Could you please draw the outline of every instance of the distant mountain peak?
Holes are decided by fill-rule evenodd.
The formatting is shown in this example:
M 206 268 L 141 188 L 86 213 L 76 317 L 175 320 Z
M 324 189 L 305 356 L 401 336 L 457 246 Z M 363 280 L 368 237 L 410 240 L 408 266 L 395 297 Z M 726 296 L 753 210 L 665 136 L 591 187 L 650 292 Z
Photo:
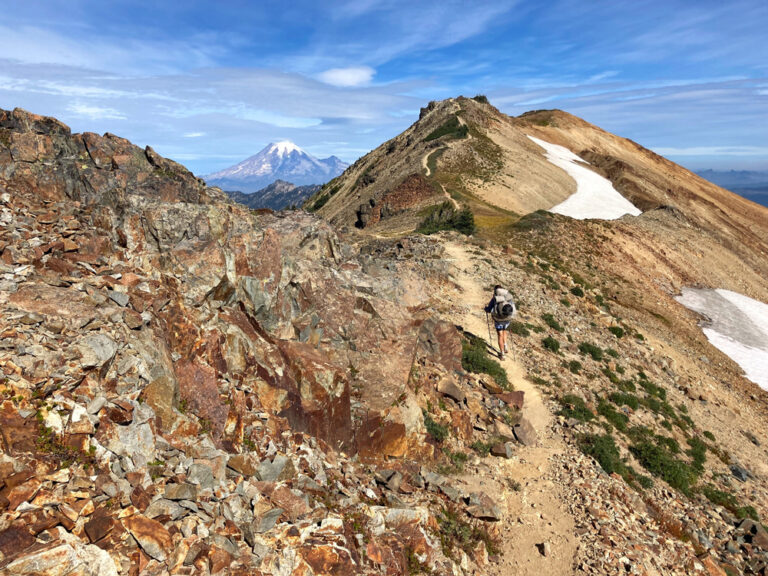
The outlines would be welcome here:
M 288 139 L 270 143 L 258 153 L 235 165 L 203 177 L 208 183 L 231 191 L 254 192 L 263 188 L 278 180 L 288 181 L 298 185 L 322 184 L 341 174 L 349 165 L 334 156 L 324 159 L 316 158 Z
M 303 149 L 302 149 L 294 143 L 288 140 L 283 140 L 275 143 L 271 143 L 268 147 L 270 153 L 275 153 L 281 157 L 287 154 L 294 152 L 305 153 Z

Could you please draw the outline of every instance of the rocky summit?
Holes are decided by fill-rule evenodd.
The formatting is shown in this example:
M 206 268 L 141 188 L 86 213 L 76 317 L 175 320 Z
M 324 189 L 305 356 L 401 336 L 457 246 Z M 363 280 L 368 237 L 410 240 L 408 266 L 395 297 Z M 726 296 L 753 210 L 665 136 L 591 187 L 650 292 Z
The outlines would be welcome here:
M 308 201 L 316 211 L 252 212 L 173 162 L 111 134 L 74 134 L 57 120 L 15 109 L 0 116 L 0 575 L 262 574 L 311 576 L 358 574 L 768 574 L 768 534 L 760 521 L 768 512 L 766 394 L 745 380 L 737 365 L 706 343 L 694 316 L 673 299 L 679 288 L 700 279 L 699 253 L 726 265 L 710 277 L 733 283 L 728 266 L 742 270 L 741 285 L 760 297 L 762 229 L 751 206 L 725 200 L 709 211 L 681 180 L 663 207 L 638 182 L 654 181 L 655 190 L 680 173 L 673 166 L 657 181 L 626 159 L 620 167 L 596 143 L 591 157 L 623 177 L 646 213 L 634 220 L 578 221 L 536 210 L 563 199 L 568 180 L 540 162 L 565 187 L 539 202 L 526 175 L 528 216 L 494 204 L 452 179 L 470 141 L 477 167 L 495 153 L 482 129 L 497 128 L 535 157 L 538 152 L 519 126 L 541 136 L 548 129 L 587 133 L 565 118 L 485 121 L 483 102 L 463 99 L 426 107 L 417 126 L 354 166 Z M 483 306 L 500 280 L 513 290 L 520 312 L 511 327 L 509 355 L 497 362 Z M 477 233 L 413 234 L 420 220 L 450 200 L 469 203 Z M 511 177 L 512 147 L 472 181 Z M 739 236 L 734 225 L 753 234 L 741 245 L 725 241 Z M 711 203 L 728 196 L 703 184 Z

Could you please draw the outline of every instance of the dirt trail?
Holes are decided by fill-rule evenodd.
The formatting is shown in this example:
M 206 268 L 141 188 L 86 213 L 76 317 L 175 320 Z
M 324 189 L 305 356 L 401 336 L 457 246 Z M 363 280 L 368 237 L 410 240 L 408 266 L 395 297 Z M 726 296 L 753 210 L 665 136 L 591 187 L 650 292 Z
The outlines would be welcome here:
M 575 534 L 575 523 L 563 501 L 563 489 L 550 479 L 550 459 L 568 449 L 561 438 L 553 433 L 551 427 L 553 416 L 547 407 L 539 391 L 526 377 L 526 370 L 514 359 L 515 343 L 513 338 L 509 344 L 510 352 L 502 363 L 514 388 L 526 392 L 523 414 L 535 428 L 539 439 L 535 446 L 518 448 L 516 457 L 509 460 L 495 458 L 483 460 L 479 473 L 462 477 L 468 488 L 482 490 L 498 503 L 504 514 L 501 524 L 501 561 L 488 567 L 483 573 L 490 576 L 515 575 L 539 575 L 556 576 L 572 574 L 578 539 Z M 488 290 L 475 279 L 475 267 L 465 247 L 452 242 L 446 242 L 446 261 L 452 262 L 454 279 L 460 290 L 455 303 L 456 322 L 472 333 L 487 338 L 488 329 L 483 308 L 490 297 Z M 548 544 L 547 556 L 543 555 L 538 545 Z M 496 347 L 495 332 L 491 332 Z

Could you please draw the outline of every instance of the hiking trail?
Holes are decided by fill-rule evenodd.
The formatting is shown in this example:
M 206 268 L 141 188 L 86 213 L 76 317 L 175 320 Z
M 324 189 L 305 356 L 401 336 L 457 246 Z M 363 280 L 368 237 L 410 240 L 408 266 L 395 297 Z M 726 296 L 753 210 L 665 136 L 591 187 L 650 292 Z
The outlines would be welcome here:
M 565 504 L 563 488 L 552 480 L 550 459 L 568 449 L 563 439 L 552 431 L 553 416 L 536 386 L 526 378 L 525 368 L 515 360 L 516 348 L 515 335 L 507 334 L 509 353 L 501 363 L 514 389 L 526 392 L 522 415 L 534 426 L 539 440 L 534 446 L 518 446 L 516 456 L 509 460 L 490 457 L 482 460 L 478 473 L 466 474 L 460 477 L 469 490 L 481 490 L 497 502 L 502 511 L 500 534 L 501 560 L 497 563 L 491 563 L 482 573 L 491 576 L 514 575 L 529 576 L 544 574 L 551 576 L 572 574 L 579 541 L 575 533 L 575 523 Z M 445 245 L 445 260 L 450 263 L 454 280 L 459 290 L 453 309 L 457 312 L 454 320 L 468 331 L 488 341 L 488 328 L 483 308 L 490 299 L 490 288 L 481 286 L 475 277 L 475 266 L 465 246 L 449 240 Z M 492 347 L 497 348 L 496 333 L 492 329 Z M 545 556 L 539 545 L 548 544 L 548 550 Z

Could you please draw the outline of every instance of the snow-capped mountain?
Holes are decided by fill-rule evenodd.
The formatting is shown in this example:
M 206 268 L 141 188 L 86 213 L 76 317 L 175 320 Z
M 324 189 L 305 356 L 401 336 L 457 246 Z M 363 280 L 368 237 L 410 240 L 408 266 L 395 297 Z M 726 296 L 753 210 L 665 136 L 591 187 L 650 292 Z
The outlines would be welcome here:
M 324 159 L 315 158 L 290 141 L 281 141 L 267 146 L 257 154 L 229 168 L 204 176 L 208 184 L 218 186 L 226 190 L 238 190 L 244 192 L 255 192 L 279 179 L 291 182 L 297 185 L 322 184 L 339 175 L 347 168 L 348 164 L 334 156 Z

